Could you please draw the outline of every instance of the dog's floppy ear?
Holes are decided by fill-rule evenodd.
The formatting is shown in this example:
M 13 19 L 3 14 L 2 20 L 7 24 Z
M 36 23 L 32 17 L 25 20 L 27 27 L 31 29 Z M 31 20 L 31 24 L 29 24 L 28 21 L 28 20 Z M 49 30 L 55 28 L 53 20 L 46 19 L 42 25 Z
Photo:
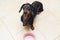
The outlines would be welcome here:
M 23 4 L 20 9 L 19 12 L 20 13 L 22 9 L 25 4 Z

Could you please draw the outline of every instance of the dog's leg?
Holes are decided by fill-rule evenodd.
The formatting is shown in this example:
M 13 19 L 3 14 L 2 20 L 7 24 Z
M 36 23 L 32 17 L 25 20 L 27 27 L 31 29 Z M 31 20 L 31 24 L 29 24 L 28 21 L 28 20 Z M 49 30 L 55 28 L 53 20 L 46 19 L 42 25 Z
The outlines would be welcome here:
M 31 24 L 31 29 L 34 30 L 34 26 L 32 25 Z

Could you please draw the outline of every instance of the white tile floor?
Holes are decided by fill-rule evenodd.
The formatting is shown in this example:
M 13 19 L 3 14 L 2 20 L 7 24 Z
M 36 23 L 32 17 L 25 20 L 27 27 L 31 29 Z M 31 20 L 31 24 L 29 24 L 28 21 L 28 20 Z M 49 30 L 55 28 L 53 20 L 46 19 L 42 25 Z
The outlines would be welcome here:
M 22 24 L 20 20 L 20 18 L 22 14 L 22 12 L 19 14 L 18 12 L 21 5 L 27 2 L 31 3 L 36 0 L 0 0 L 0 40 L 23 40 L 23 35 L 28 32 L 24 30 Z M 60 0 L 37 0 L 42 2 L 44 7 L 44 11 L 39 15 L 37 15 L 34 23 L 35 29 L 34 31 L 30 31 L 34 34 L 35 34 L 36 38 L 36 40 L 60 40 Z

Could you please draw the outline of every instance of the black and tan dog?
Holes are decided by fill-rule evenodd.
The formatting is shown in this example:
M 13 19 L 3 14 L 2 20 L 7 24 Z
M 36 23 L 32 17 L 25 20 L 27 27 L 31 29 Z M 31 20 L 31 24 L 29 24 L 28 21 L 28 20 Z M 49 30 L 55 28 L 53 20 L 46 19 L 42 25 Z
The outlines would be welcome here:
M 20 11 L 19 9 L 19 14 L 23 8 L 23 15 L 21 17 L 21 21 L 23 22 L 23 26 L 26 26 L 32 29 L 33 31 L 34 29 L 33 22 L 35 17 L 38 13 L 43 11 L 43 6 L 41 2 L 36 1 L 31 4 L 27 3 L 26 3 L 22 5 Z

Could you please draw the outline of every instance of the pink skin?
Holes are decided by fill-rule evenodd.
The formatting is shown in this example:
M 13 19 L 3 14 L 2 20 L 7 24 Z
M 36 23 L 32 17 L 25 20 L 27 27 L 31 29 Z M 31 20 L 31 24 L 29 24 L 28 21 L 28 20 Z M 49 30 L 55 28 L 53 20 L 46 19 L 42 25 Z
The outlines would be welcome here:
M 25 40 L 26 37 L 30 36 L 35 40 L 35 36 L 31 33 L 26 33 L 24 36 L 23 40 Z

